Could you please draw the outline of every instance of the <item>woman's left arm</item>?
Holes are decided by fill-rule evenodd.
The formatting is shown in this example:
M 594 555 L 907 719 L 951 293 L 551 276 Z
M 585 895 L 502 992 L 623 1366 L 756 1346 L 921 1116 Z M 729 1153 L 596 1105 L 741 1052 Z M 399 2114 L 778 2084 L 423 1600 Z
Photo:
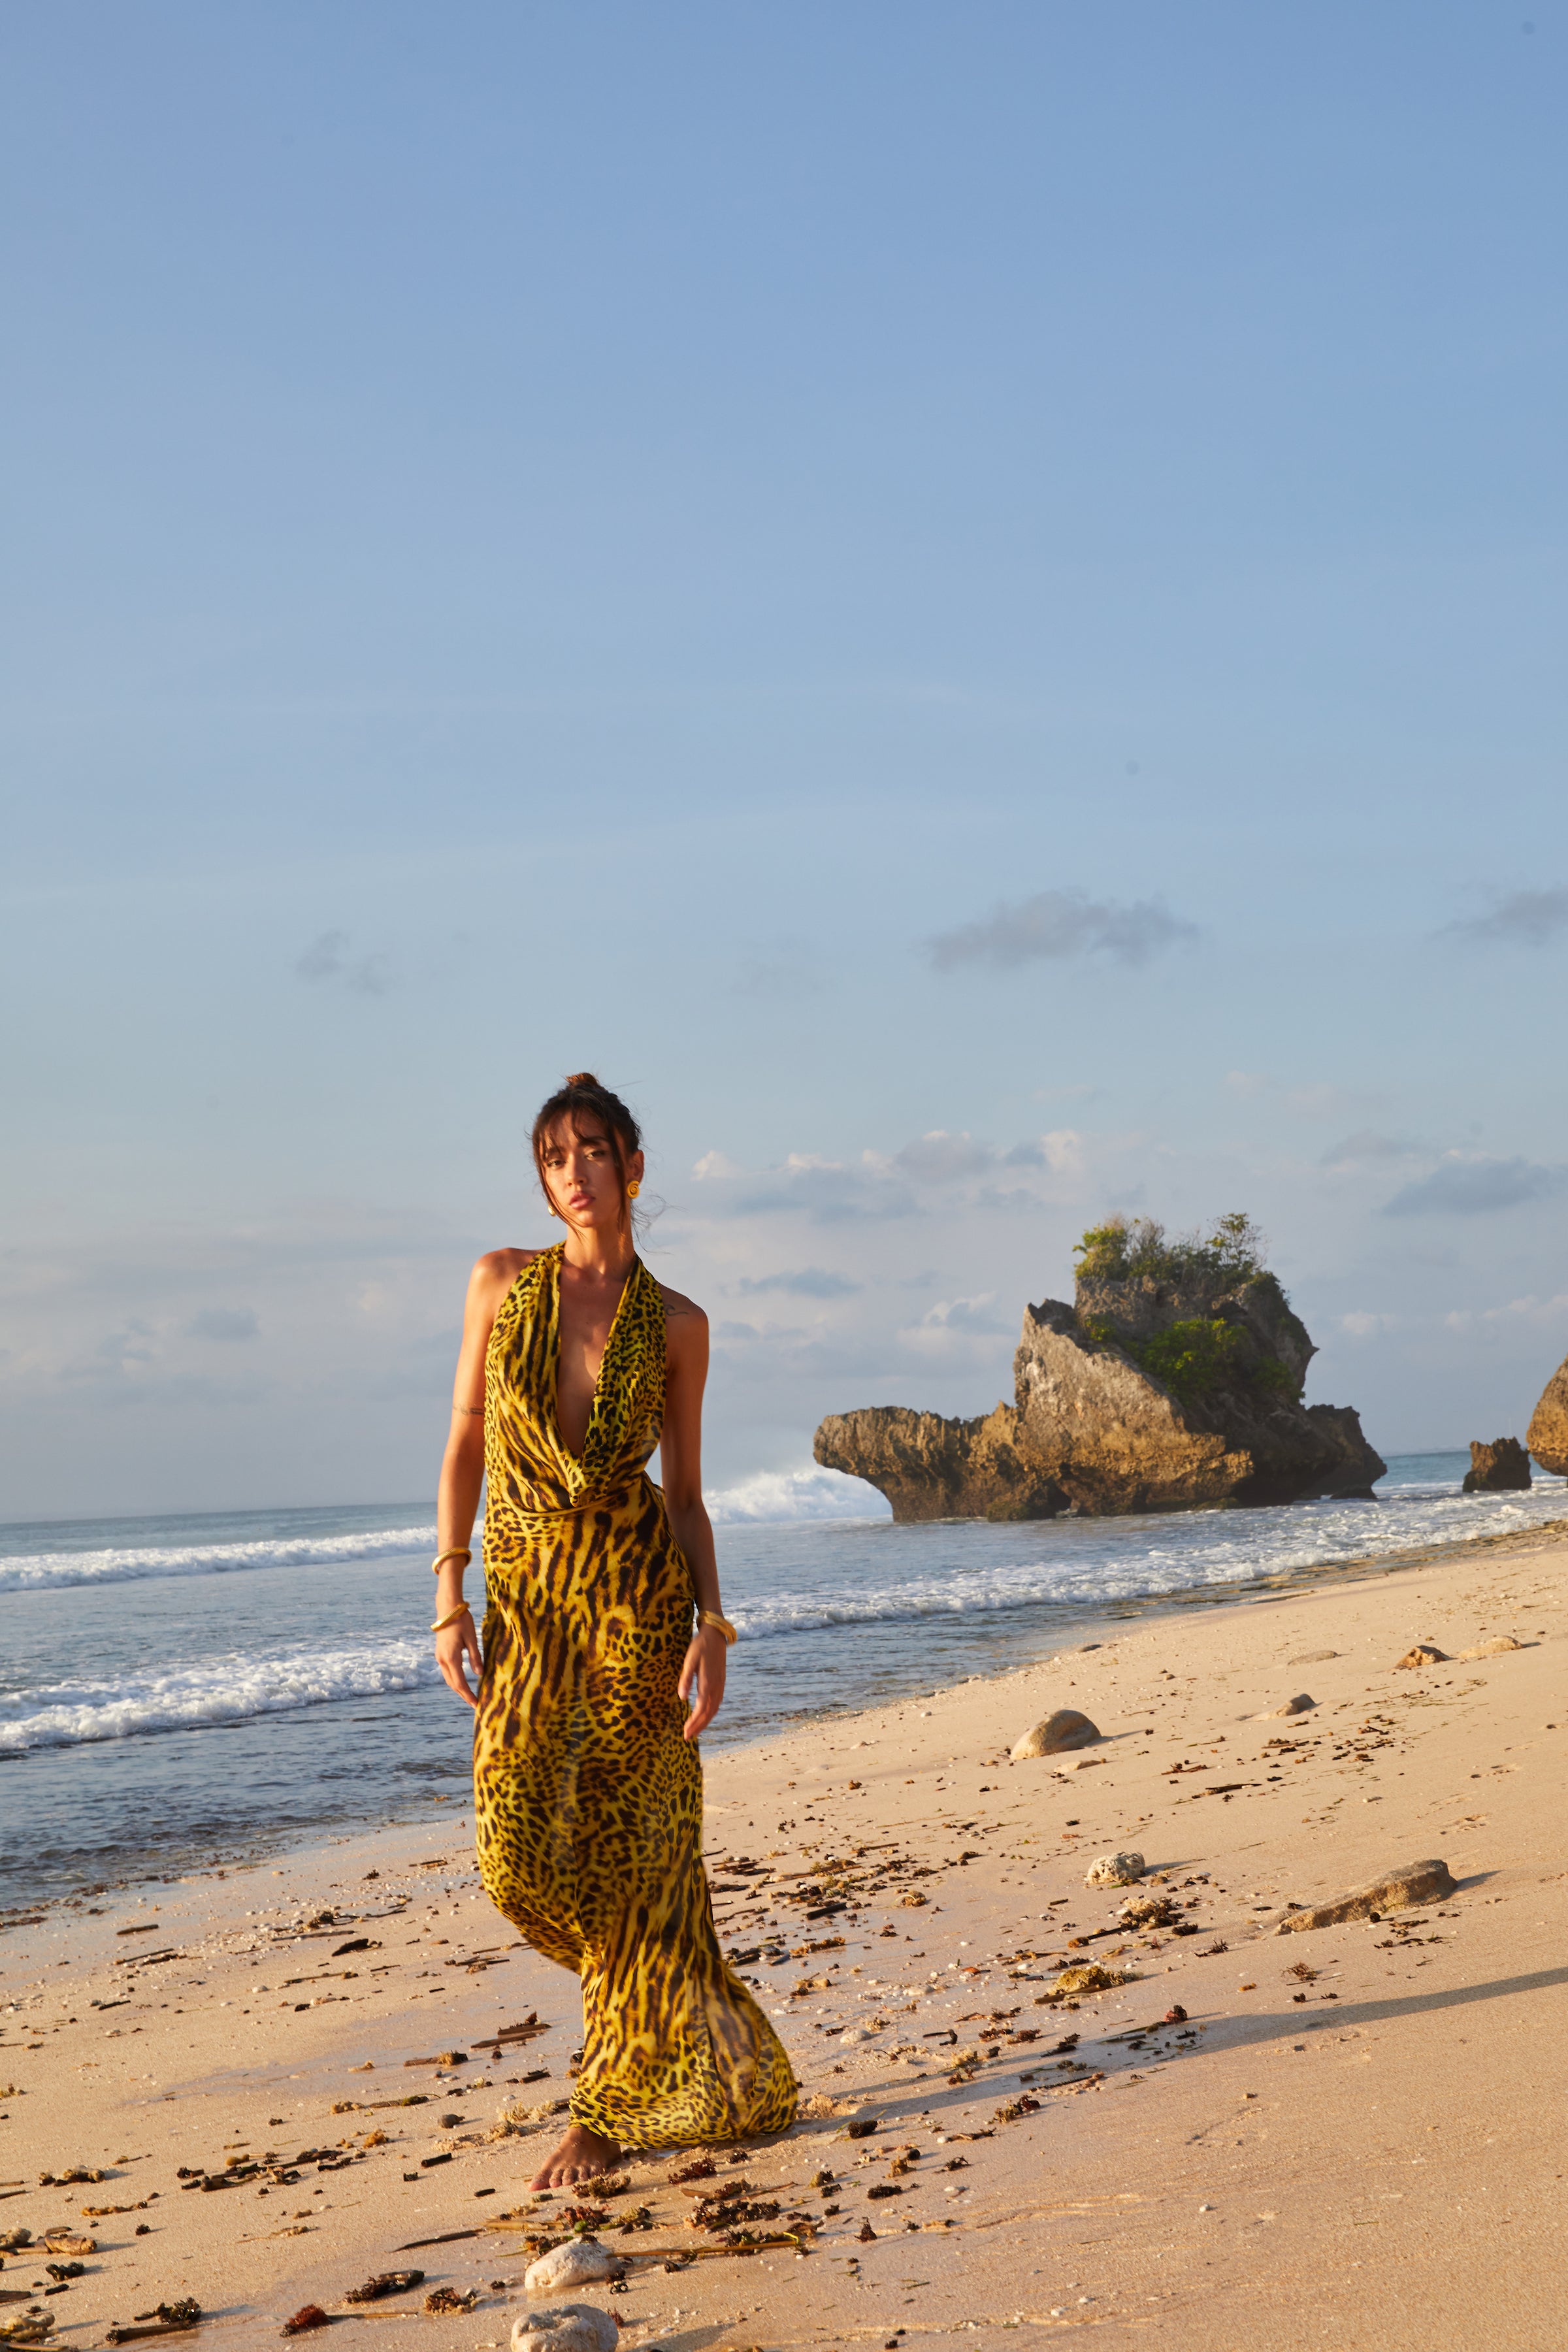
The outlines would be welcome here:
M 701 1408 L 708 1367 L 709 1341 L 707 1317 L 694 1303 L 667 1290 L 668 1332 L 666 1408 L 661 1441 L 661 1467 L 668 1516 L 676 1539 L 690 1569 L 697 1609 L 722 1614 L 713 1534 L 701 1495 Z M 718 1628 L 698 1623 L 683 1663 L 679 1686 L 681 1700 L 692 1702 L 684 1737 L 694 1741 L 718 1713 L 724 1689 L 728 1643 Z

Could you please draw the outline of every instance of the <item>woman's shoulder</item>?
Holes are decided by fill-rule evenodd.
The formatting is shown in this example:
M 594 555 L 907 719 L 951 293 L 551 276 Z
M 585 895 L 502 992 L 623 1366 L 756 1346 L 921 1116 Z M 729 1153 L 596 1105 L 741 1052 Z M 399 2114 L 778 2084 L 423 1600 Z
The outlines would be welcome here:
M 501 1247 L 484 1254 L 475 1262 L 470 1277 L 470 1291 L 476 1293 L 493 1293 L 497 1298 L 505 1295 L 526 1267 L 537 1262 L 546 1252 L 538 1248 Z
M 706 1328 L 707 1318 L 705 1312 L 693 1299 L 653 1277 L 665 1308 L 666 1318 L 673 1339 L 678 1329 L 688 1328 L 694 1330 Z

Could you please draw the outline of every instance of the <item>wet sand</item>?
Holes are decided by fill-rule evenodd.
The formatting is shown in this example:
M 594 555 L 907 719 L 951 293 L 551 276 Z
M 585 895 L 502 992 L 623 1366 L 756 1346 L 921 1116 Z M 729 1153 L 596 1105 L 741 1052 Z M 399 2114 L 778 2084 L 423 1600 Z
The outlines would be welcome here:
M 677 2182 L 689 2153 L 631 2158 L 597 2234 L 629 2263 L 626 2292 L 574 2291 L 616 2316 L 625 2347 L 678 2352 L 1095 2332 L 1097 2343 L 1201 2348 L 1544 2347 L 1564 2333 L 1568 1702 L 1568 1546 L 1551 1535 L 1245 1604 L 1162 1615 L 1037 1665 L 708 1758 L 708 1846 L 721 1935 L 779 2020 L 806 2092 L 803 2120 L 781 2141 L 712 2152 L 712 2175 Z M 556 2134 L 582 2022 L 574 1983 L 521 1947 L 478 1894 L 466 1813 L 49 1912 L 0 1940 L 0 2240 L 25 2229 L 34 2243 L 4 2252 L 0 2328 L 41 2311 L 57 2343 L 79 2347 L 188 2295 L 208 2315 L 193 2346 L 273 2343 L 289 2315 L 314 2302 L 349 2330 L 453 2351 L 509 2342 L 529 2248 L 565 2234 L 570 2195 L 534 2200 L 526 2183 Z M 1442 1856 L 1459 1891 L 1426 1909 L 1277 1937 L 1276 1915 L 1357 1887 L 1393 1864 Z M 1093 1855 L 1142 1850 L 1165 1925 L 1119 1927 L 1126 1890 L 1084 1885 Z M 1079 1753 L 1010 1763 L 1012 1742 L 1058 1706 L 1089 1714 L 1106 1738 Z M 689 2221 L 700 2197 L 742 2181 L 737 2227 L 787 2242 L 742 2256 Z M 1503 1634 L 1525 1645 L 1499 1656 L 1398 1670 L 1416 1641 L 1455 1653 Z M 418 2286 L 361 2307 L 343 2297 L 374 2273 L 420 2267 Z M 1096 1962 L 1111 1988 L 1063 1997 L 1059 1970 Z M 426 2314 L 440 2288 L 478 2298 L 468 2311 Z M 38 2252 L 55 2230 L 92 2250 Z M 1296 1692 L 1314 1708 L 1271 1717 Z

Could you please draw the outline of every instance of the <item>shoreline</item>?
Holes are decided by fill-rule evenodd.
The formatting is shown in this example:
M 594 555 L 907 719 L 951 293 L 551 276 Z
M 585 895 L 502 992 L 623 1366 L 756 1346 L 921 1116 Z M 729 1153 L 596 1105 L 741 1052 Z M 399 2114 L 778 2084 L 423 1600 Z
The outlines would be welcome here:
M 1244 1582 L 1211 1583 L 1145 1596 L 1118 1597 L 1098 1607 L 1034 1602 L 1015 1612 L 1032 1621 L 1024 1631 L 1031 1664 L 1082 1635 L 1108 1636 L 1122 1626 L 1191 1611 L 1253 1608 L 1343 1582 L 1405 1574 L 1431 1565 L 1498 1552 L 1552 1548 L 1568 1538 L 1567 1515 L 1520 1532 L 1501 1531 L 1388 1553 L 1359 1553 L 1345 1559 L 1268 1573 Z M 21 1903 L 0 1905 L 0 1939 L 26 1919 L 150 1886 L 222 1878 L 240 1870 L 305 1855 L 350 1841 L 399 1830 L 439 1829 L 441 1808 L 472 1801 L 466 1790 L 428 1795 L 429 1815 L 398 1812 L 374 1822 L 318 1823 L 293 1830 L 284 1825 L 240 1843 L 222 1864 L 189 1862 L 167 1874 L 132 1870 L 124 1876 L 88 1882 Z M 737 1756 L 790 1735 L 844 1724 L 868 1711 L 864 1703 L 802 1707 L 759 1731 L 748 1730 L 731 1743 L 720 1732 L 706 1742 L 705 1754 L 714 1759 Z M 873 1706 L 906 1704 L 926 1693 L 929 1679 L 910 1675 L 872 1702 Z M 949 1687 L 1002 1681 L 1017 1668 L 1002 1664 Z M 994 1612 L 1005 1623 L 1009 1612 Z
M 597 2228 L 613 2252 L 637 2256 L 624 2297 L 576 2290 L 621 2322 L 626 2352 L 772 2352 L 951 2334 L 997 2343 L 1092 2326 L 1110 2347 L 1429 2352 L 1435 2336 L 1529 2352 L 1560 2333 L 1563 2248 L 1568 1737 L 1559 1645 L 1568 1640 L 1568 1541 L 1533 1534 L 1509 1546 L 1452 1546 L 1409 1571 L 1342 1575 L 1225 1613 L 1173 1610 L 1026 1666 L 706 1757 L 705 1845 L 721 1937 L 780 2024 L 806 2093 L 800 2122 L 779 2139 L 713 2158 L 799 2229 L 799 2244 L 742 2257 L 698 2231 L 668 2154 L 633 2155 Z M 27 2249 L 6 2251 L 0 2290 L 37 2295 L 58 2344 L 98 2343 L 103 2326 L 189 2294 L 209 2313 L 203 2343 L 259 2346 L 307 2301 L 351 2319 L 346 2290 L 407 2260 L 428 2276 L 387 2305 L 437 2352 L 500 2345 L 523 2310 L 527 2237 L 558 2234 L 562 2200 L 528 2195 L 580 2037 L 575 1990 L 478 1899 L 468 1808 L 442 1822 L 381 1829 L 102 1903 L 5 1937 L 0 2232 L 66 2228 L 94 2240 L 58 2296 Z M 1443 1857 L 1458 1886 L 1437 1903 L 1276 1939 L 1275 1919 L 1426 1855 Z M 1093 1854 L 1135 1846 L 1165 1923 L 1120 1924 L 1126 1890 L 1085 1885 Z M 1089 1714 L 1104 1738 L 1078 1753 L 1012 1762 L 1018 1734 L 1061 1705 Z M 1058 1994 L 1061 1967 L 1103 1967 L 1103 1990 Z M 433 2289 L 477 2298 L 471 2312 L 422 2315 Z M 1396 1664 L 1420 1640 L 1454 1654 L 1421 1670 Z M 1457 1654 L 1504 1635 L 1523 1646 L 1466 1661 Z

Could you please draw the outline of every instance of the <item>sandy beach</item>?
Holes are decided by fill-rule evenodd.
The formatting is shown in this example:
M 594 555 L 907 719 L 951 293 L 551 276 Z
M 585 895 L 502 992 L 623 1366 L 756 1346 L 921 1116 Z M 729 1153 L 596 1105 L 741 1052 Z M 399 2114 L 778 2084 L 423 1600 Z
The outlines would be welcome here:
M 50 1910 L 5 1935 L 0 2326 L 82 2347 L 194 2296 L 211 2343 L 271 2342 L 300 2308 L 438 2352 L 508 2343 L 531 2253 L 596 2205 L 601 2242 L 628 2261 L 624 2288 L 574 2291 L 614 2315 L 626 2347 L 679 2352 L 1095 2331 L 1098 2342 L 1205 2347 L 1548 2346 L 1563 2336 L 1567 1702 L 1559 1677 L 1568 1620 L 1568 1546 L 1560 1528 L 1240 1605 L 1171 1611 L 1037 1665 L 710 1758 L 707 1845 L 721 1936 L 781 2023 L 805 2088 L 802 2120 L 784 2140 L 746 2148 L 631 2158 L 598 2199 L 529 2196 L 581 2034 L 574 1986 L 517 1942 L 477 1892 L 467 1813 Z M 1281 1936 L 1277 1921 L 1425 1857 L 1445 1860 L 1458 1891 L 1424 1907 Z M 1010 1762 L 1019 1735 L 1059 1706 L 1089 1715 L 1104 1738 L 1078 1753 Z M 1120 1925 L 1127 1888 L 1084 1884 L 1094 1856 L 1137 1848 L 1163 1920 Z M 344 2297 L 376 2273 L 420 2269 L 418 2283 L 366 2305 Z M 1092 1963 L 1112 1980 L 1100 1991 L 1060 1991 L 1061 1970 Z M 781 2241 L 750 2255 L 722 2250 L 724 2227 Z M 1420 1642 L 1450 1654 L 1418 1669 L 1395 1664 Z

